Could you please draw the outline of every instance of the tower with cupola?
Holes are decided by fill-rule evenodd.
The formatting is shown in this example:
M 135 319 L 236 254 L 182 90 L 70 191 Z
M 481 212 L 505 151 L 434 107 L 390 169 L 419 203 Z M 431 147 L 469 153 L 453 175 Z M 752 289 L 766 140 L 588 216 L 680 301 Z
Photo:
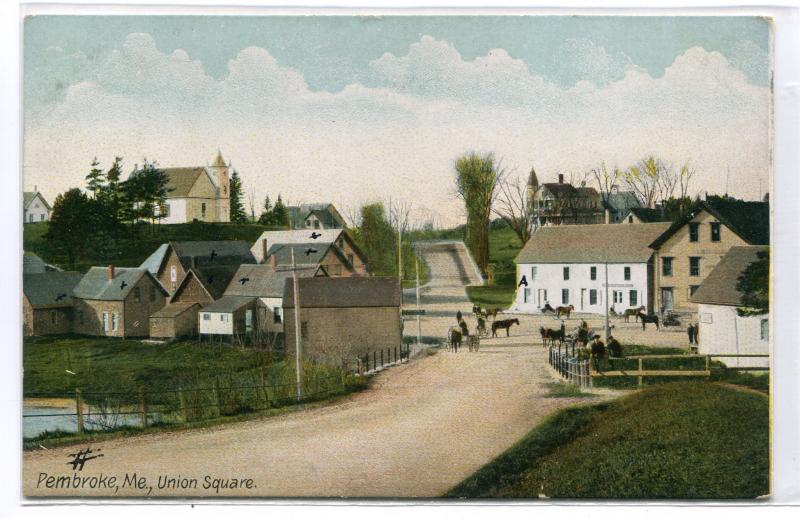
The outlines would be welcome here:
M 226 164 L 219 150 L 211 166 L 208 168 L 217 189 L 218 197 L 218 202 L 217 206 L 218 216 L 217 221 L 226 222 L 230 221 L 230 173 L 231 167 L 230 162 Z

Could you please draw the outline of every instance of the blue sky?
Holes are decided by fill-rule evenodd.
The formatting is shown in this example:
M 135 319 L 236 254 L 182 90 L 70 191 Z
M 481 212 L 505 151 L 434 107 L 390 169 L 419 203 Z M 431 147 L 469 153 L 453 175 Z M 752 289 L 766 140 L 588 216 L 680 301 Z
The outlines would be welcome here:
M 690 161 L 701 171 L 705 191 L 718 190 L 719 171 L 730 168 L 742 196 L 757 197 L 757 185 L 768 186 L 769 154 L 769 64 L 770 24 L 755 17 L 546 17 L 526 16 L 242 17 L 38 16 L 26 19 L 24 36 L 25 184 L 45 185 L 53 193 L 78 183 L 84 167 L 95 154 L 107 163 L 116 153 L 133 162 L 147 156 L 163 164 L 202 163 L 219 147 L 240 167 L 245 182 L 256 189 L 258 198 L 273 191 L 293 189 L 298 199 L 337 198 L 345 207 L 381 196 L 384 189 L 375 172 L 413 169 L 399 175 L 401 180 L 439 179 L 431 194 L 410 197 L 436 208 L 442 221 L 457 220 L 450 165 L 459 148 L 496 152 L 509 168 L 525 172 L 533 165 L 546 174 L 585 170 L 601 160 L 624 167 L 644 153 L 658 153 L 674 163 Z M 331 179 L 347 174 L 360 186 L 358 199 L 351 190 L 296 189 L 292 180 L 307 170 L 332 170 Z M 56 134 L 70 152 L 57 154 L 48 148 Z

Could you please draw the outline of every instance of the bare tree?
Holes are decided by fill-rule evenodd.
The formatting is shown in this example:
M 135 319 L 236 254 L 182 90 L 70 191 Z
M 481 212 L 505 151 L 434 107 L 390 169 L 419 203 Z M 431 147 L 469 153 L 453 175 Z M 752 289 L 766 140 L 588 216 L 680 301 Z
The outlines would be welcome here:
M 495 203 L 492 208 L 492 212 L 506 222 L 517 235 L 522 243 L 526 243 L 534 230 L 534 221 L 530 214 L 530 202 L 527 191 L 527 183 L 518 177 L 511 179 L 505 177 L 498 182 L 499 191 Z
M 455 182 L 458 195 L 464 200 L 467 217 L 467 243 L 479 267 L 485 272 L 488 265 L 489 253 L 489 226 L 491 214 L 491 209 L 497 193 L 496 187 L 503 176 L 503 170 L 497 162 L 492 153 L 481 156 L 473 152 L 459 157 L 455 160 L 454 166 L 455 172 Z
M 613 189 L 623 176 L 623 172 L 615 167 L 611 170 L 608 169 L 605 162 L 601 162 L 598 166 L 590 170 L 589 175 L 593 177 L 595 181 L 603 202 L 607 204 L 609 202 L 611 193 Z
M 256 197 L 254 188 L 251 188 L 248 194 L 248 202 L 251 214 L 251 221 L 256 223 L 255 210 L 255 206 L 256 202 L 255 201 Z
M 402 281 L 403 277 L 403 252 L 402 243 L 403 237 L 409 227 L 409 216 L 412 210 L 412 203 L 407 201 L 397 201 L 390 198 L 387 205 L 388 209 L 388 220 L 390 225 L 397 233 L 397 252 L 398 276 Z
M 661 177 L 666 168 L 661 160 L 651 156 L 649 156 L 628 169 L 624 175 L 627 186 L 634 192 L 643 207 L 654 208 L 662 192 L 662 182 Z
M 681 168 L 679 177 L 680 207 L 681 214 L 685 210 L 684 203 L 689 197 L 689 188 L 692 178 L 695 174 L 696 170 L 690 167 L 688 162 L 685 162 Z

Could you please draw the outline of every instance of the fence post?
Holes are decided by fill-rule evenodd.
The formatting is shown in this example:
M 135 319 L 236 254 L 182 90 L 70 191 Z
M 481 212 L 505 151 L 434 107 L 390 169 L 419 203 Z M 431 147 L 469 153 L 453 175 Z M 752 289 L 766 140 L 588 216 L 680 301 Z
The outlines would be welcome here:
M 377 367 L 377 350 L 373 351 L 373 371 L 375 371 Z
M 182 388 L 179 388 L 179 396 L 181 411 L 184 423 L 188 422 L 188 413 L 185 394 Z
M 642 373 L 643 369 L 643 358 L 640 357 L 638 360 L 638 369 L 639 373 L 638 380 L 638 387 L 642 387 L 643 385 L 643 377 L 641 373 Z
M 140 407 L 141 419 L 141 423 L 143 428 L 147 428 L 148 424 L 147 409 L 147 405 L 144 391 L 140 389 L 139 392 Z
M 218 417 L 221 416 L 221 406 L 220 389 L 219 378 L 216 376 L 214 384 L 214 397 L 216 413 Z M 264 387 L 264 380 L 263 367 L 261 371 L 262 383 L 262 388 L 265 398 L 266 396 L 266 391 Z M 266 401 L 265 404 L 266 407 Z
M 78 434 L 84 434 L 84 422 L 82 410 L 82 406 L 81 389 L 76 388 L 75 392 L 76 408 L 77 426 L 77 430 Z
M 380 352 L 380 364 L 382 368 L 384 364 L 384 362 L 383 349 L 381 349 Z

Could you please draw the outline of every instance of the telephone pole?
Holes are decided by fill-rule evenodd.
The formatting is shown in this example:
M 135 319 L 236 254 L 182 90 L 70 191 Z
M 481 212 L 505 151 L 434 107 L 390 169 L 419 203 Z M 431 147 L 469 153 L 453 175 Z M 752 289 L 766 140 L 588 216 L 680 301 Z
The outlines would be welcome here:
M 419 274 L 419 259 L 415 257 L 416 290 L 416 306 L 417 334 L 417 345 L 419 349 L 421 346 L 421 329 L 420 306 L 420 297 Z M 402 286 L 401 289 L 402 292 Z
M 605 342 L 607 345 L 610 332 L 609 325 L 608 290 L 608 264 L 607 262 L 604 264 L 605 268 L 605 299 L 604 297 L 605 305 L 605 320 L 604 324 L 605 336 Z
M 301 333 L 300 310 L 300 299 L 299 284 L 297 276 L 297 269 L 295 259 L 294 249 L 292 246 L 291 251 L 292 275 L 293 281 L 294 303 L 295 339 L 296 355 L 296 396 L 298 406 L 302 398 L 301 349 Z

